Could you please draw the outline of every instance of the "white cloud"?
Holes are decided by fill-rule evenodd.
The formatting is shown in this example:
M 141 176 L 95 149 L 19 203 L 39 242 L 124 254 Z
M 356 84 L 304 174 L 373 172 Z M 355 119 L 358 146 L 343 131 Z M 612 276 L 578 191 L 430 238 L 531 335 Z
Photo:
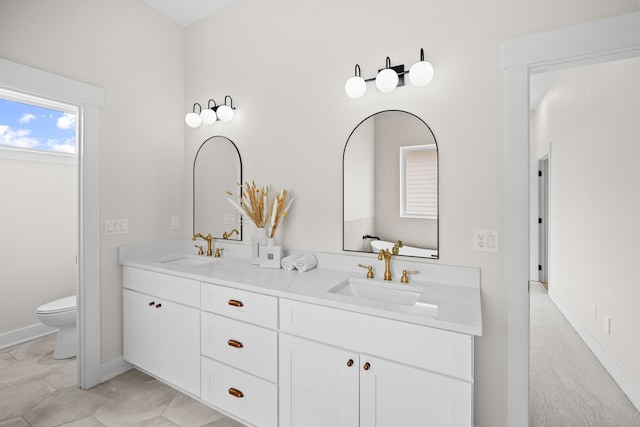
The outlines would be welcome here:
M 8 146 L 11 146 L 23 148 L 31 148 L 38 147 L 40 144 L 38 140 L 29 136 L 31 132 L 30 130 L 21 129 L 15 130 L 6 125 L 0 125 L 0 144 Z
M 50 151 L 64 153 L 72 153 L 72 154 L 76 152 L 75 143 L 75 138 L 70 138 L 63 141 L 55 140 L 49 140 L 47 143 Z
M 73 114 L 65 113 L 57 119 L 57 127 L 62 130 L 73 129 L 75 126 L 75 115 Z
M 36 119 L 36 117 L 32 114 L 28 113 L 24 113 L 20 119 L 19 118 L 19 123 L 21 124 L 25 124 L 30 122 L 31 121 Z

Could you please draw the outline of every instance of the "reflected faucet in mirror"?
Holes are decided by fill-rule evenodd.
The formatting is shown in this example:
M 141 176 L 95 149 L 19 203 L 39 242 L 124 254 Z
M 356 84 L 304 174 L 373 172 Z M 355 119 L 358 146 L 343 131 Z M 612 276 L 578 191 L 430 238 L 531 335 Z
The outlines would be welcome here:
M 400 240 L 398 240 L 394 245 L 392 249 L 392 254 L 394 255 L 398 255 L 399 253 L 399 249 L 403 247 L 403 242 Z
M 197 238 L 201 238 L 207 241 L 208 247 L 207 252 L 207 256 L 212 256 L 213 254 L 212 244 L 213 238 L 211 234 L 206 235 L 208 236 L 203 236 L 201 233 L 197 233 L 193 236 L 192 240 L 196 242 Z
M 233 235 L 235 233 L 239 235 L 239 234 L 238 230 L 234 228 L 229 232 L 228 233 L 226 232 L 223 233 L 223 239 L 227 239 Z

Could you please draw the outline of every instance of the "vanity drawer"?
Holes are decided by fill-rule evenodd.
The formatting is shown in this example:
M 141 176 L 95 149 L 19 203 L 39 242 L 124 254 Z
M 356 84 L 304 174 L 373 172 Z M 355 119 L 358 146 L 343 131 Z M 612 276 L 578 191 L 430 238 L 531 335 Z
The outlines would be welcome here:
M 280 331 L 305 338 L 315 340 L 361 353 L 366 353 L 435 372 L 452 376 L 469 381 L 473 381 L 473 337 L 469 335 L 398 321 L 311 304 L 280 299 Z
M 212 284 L 203 283 L 202 288 L 201 309 L 236 319 L 273 329 L 277 329 L 278 313 L 278 298 L 260 294 Z
M 201 363 L 202 372 L 201 391 L 201 399 L 215 406 L 257 426 L 266 427 L 277 427 L 277 410 L 278 406 L 277 395 L 277 385 L 202 356 Z
M 193 307 L 198 308 L 200 304 L 200 282 L 198 281 L 132 267 L 123 267 L 123 280 L 124 288 L 134 290 L 161 298 Z
M 277 382 L 277 331 L 267 329 L 210 313 L 202 312 L 201 317 L 201 348 L 202 354 L 273 382 Z

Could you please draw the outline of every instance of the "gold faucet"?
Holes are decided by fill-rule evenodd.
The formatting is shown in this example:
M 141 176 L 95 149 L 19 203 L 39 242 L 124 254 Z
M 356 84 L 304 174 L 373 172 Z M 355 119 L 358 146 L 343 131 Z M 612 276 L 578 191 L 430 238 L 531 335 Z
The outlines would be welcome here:
M 384 281 L 391 281 L 392 279 L 390 268 L 390 263 L 392 255 L 391 252 L 390 253 L 388 249 L 381 249 L 378 254 L 378 260 L 383 260 L 384 258 L 385 263 Z
M 223 239 L 227 239 L 233 235 L 235 233 L 239 235 L 239 231 L 238 230 L 234 228 L 229 233 L 225 232 L 223 234 Z
M 364 268 L 368 270 L 367 273 L 366 277 L 370 279 L 374 278 L 373 267 L 374 266 L 368 265 L 358 264 L 358 266 Z
M 213 256 L 212 243 L 213 238 L 211 234 L 209 234 L 205 237 L 200 233 L 196 233 L 191 240 L 196 241 L 198 237 L 199 237 L 207 241 L 208 245 L 207 254 L 207 256 Z
M 215 254 L 214 257 L 219 258 L 221 257 L 221 251 L 225 250 L 223 249 L 225 248 L 216 248 Z
M 399 248 L 402 248 L 403 246 L 403 242 L 400 240 L 398 240 L 395 244 L 392 249 L 392 254 L 394 255 L 398 255 L 399 253 Z

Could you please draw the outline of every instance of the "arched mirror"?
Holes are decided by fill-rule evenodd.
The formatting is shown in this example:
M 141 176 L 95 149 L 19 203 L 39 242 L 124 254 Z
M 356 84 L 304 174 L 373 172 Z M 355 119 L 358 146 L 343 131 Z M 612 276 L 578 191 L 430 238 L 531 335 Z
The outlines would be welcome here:
M 438 153 L 436 139 L 428 125 L 416 115 L 401 110 L 388 110 L 373 114 L 358 124 L 350 135 L 345 146 L 343 157 L 343 247 L 344 251 L 377 252 L 381 249 L 396 249 L 399 255 L 438 259 L 439 230 L 438 225 Z
M 195 156 L 193 170 L 193 217 L 194 233 L 210 234 L 216 238 L 227 238 L 231 240 L 242 240 L 242 229 L 238 213 L 226 199 L 230 196 L 226 193 L 231 191 L 236 199 L 240 197 L 240 188 L 237 184 L 242 182 L 242 162 L 238 148 L 229 138 L 222 136 L 214 136 L 204 141 Z

